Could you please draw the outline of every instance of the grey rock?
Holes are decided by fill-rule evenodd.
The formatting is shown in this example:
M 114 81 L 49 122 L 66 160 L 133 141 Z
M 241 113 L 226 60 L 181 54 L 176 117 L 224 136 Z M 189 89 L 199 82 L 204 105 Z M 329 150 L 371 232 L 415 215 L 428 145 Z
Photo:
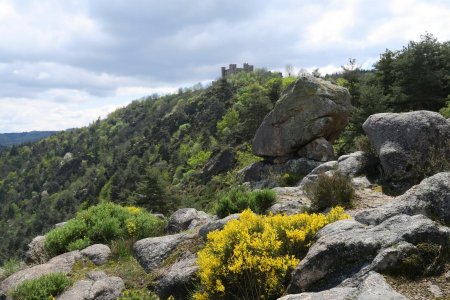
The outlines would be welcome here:
M 176 299 L 183 299 L 193 288 L 196 281 L 196 275 L 199 268 L 196 262 L 197 258 L 196 254 L 188 253 L 185 257 L 175 263 L 162 273 L 160 277 L 156 279 L 155 291 L 161 299 L 166 299 L 172 295 Z
M 58 297 L 58 300 L 85 300 L 89 299 L 89 292 L 92 286 L 93 282 L 92 280 L 82 280 L 75 282 L 71 288 L 70 288 Z
M 369 180 L 366 176 L 361 176 L 359 177 L 355 177 L 351 179 L 352 183 L 352 184 L 355 188 L 364 189 L 370 188 L 374 186 Z
M 213 176 L 232 170 L 236 163 L 236 158 L 234 152 L 230 149 L 226 149 L 215 154 L 207 163 L 204 167 L 202 172 L 204 181 L 209 181 Z
M 443 293 L 441 289 L 438 285 L 432 284 L 430 283 L 428 287 L 428 291 L 429 289 L 430 293 L 432 293 L 434 297 L 439 298 L 443 296 Z
M 357 288 L 345 287 L 336 287 L 331 289 L 319 292 L 306 292 L 304 293 L 287 295 L 278 299 L 279 300 L 346 300 L 355 299 L 357 292 Z
M 445 224 L 450 225 L 450 172 L 442 172 L 425 179 L 419 184 L 410 189 L 402 195 L 395 198 L 392 202 L 380 207 L 363 211 L 355 215 L 355 219 L 360 222 L 365 224 L 376 225 L 397 214 L 405 214 L 409 215 L 422 214 L 437 219 Z
M 189 234 L 179 233 L 181 234 L 169 235 L 160 237 L 156 237 L 148 238 L 137 241 L 134 245 L 133 249 L 134 255 L 137 260 L 147 273 L 151 272 L 156 268 L 160 266 L 165 259 L 169 257 L 180 243 L 190 239 L 192 239 L 196 236 L 193 234 Z
M 96 244 L 89 246 L 80 252 L 83 257 L 85 257 L 93 262 L 94 264 L 99 265 L 106 263 L 111 255 L 111 251 L 109 247 L 107 245 L 101 244 Z
M 68 274 L 72 269 L 73 266 L 76 261 L 81 259 L 81 255 L 79 251 L 73 251 L 55 257 L 48 261 L 47 263 L 34 266 L 17 272 L 13 274 L 4 280 L 0 284 L 0 299 L 7 294 L 10 290 L 26 280 L 35 279 L 48 274 L 60 272 Z
M 252 188 L 273 188 L 278 186 L 282 175 L 288 173 L 303 176 L 307 175 L 315 168 L 321 164 L 321 162 L 307 159 L 305 158 L 298 158 L 296 159 L 290 159 L 283 163 L 279 164 L 275 164 L 263 161 L 254 163 L 251 165 L 246 167 L 239 171 L 237 175 L 241 182 L 249 182 Z
M 185 230 L 192 229 L 200 224 L 205 223 L 209 221 L 211 217 L 206 213 L 202 211 L 198 211 L 193 208 L 182 208 L 173 213 L 170 217 L 168 222 L 167 229 L 169 233 L 177 233 Z
M 335 156 L 333 146 L 325 138 L 321 137 L 312 141 L 301 148 L 297 153 L 298 156 L 313 160 L 324 162 L 334 160 Z
M 87 278 L 94 281 L 102 279 L 107 277 L 106 273 L 102 271 L 91 271 L 86 274 Z
M 396 215 L 375 226 L 367 226 L 353 220 L 344 220 L 327 225 L 316 234 L 317 241 L 313 244 L 304 258 L 292 273 L 292 279 L 287 291 L 293 293 L 304 292 L 312 288 L 335 286 L 357 274 L 356 280 L 350 281 L 354 285 L 377 265 L 370 265 L 382 250 L 405 241 L 414 245 L 423 242 L 435 243 L 448 247 L 447 242 L 450 238 L 450 229 L 439 225 L 422 215 Z
M 113 300 L 118 299 L 122 291 L 125 287 L 124 283 L 122 279 L 118 277 L 107 277 L 94 281 L 89 291 L 89 299 L 96 300 Z
M 429 168 L 437 162 L 441 161 L 450 160 L 450 149 L 449 145 L 450 137 L 450 123 L 443 117 L 439 113 L 427 111 L 413 111 L 415 112 L 397 113 L 383 113 L 370 116 L 363 124 L 363 128 L 372 143 L 379 158 L 386 179 L 398 181 L 406 181 L 420 178 L 422 171 Z
M 407 300 L 407 298 L 394 290 L 392 288 L 381 275 L 375 272 L 371 272 L 355 287 L 341 287 L 341 286 L 318 292 L 307 292 L 299 294 L 288 295 L 278 299 L 280 300 L 382 300 Z
M 286 214 L 290 215 L 302 212 L 309 208 L 311 203 L 309 199 L 306 195 L 303 189 L 299 187 L 279 187 L 271 189 L 276 193 L 277 197 L 277 202 L 268 209 L 266 213 L 277 213 Z
M 229 221 L 232 220 L 239 219 L 239 214 L 233 214 L 224 218 L 212 221 L 202 226 L 199 231 L 199 234 L 202 238 L 206 239 L 209 232 L 211 232 L 217 230 L 222 230 Z
M 44 263 L 49 260 L 49 255 L 46 250 L 44 245 L 45 241 L 45 236 L 36 236 L 28 245 L 28 249 L 25 254 L 25 262 L 28 264 L 40 264 Z
M 288 89 L 277 102 L 274 108 L 264 119 L 256 133 L 253 142 L 253 150 L 254 154 L 262 157 L 284 157 L 292 155 L 308 143 L 317 138 L 323 137 L 330 142 L 337 138 L 347 124 L 351 109 L 350 96 L 348 90 L 321 79 L 310 76 L 302 76 L 293 84 Z
M 55 223 L 54 228 L 58 228 L 63 226 L 68 223 L 66 222 L 61 222 L 56 224 Z
M 351 176 L 355 176 L 359 175 L 366 174 L 369 168 L 376 166 L 377 160 L 369 155 L 361 151 L 359 151 L 346 155 L 344 155 L 338 158 L 338 170 L 347 175 Z
M 73 286 L 58 297 L 58 300 L 115 300 L 119 298 L 122 291 L 125 287 L 124 283 L 122 279 L 118 277 L 108 277 L 105 273 L 100 271 L 90 272 L 87 277 L 90 279 L 77 281 Z
M 336 171 L 338 167 L 338 162 L 336 161 L 330 161 L 325 163 L 321 164 L 315 168 L 307 175 L 302 179 L 298 186 L 304 189 L 305 188 L 316 182 L 319 175 L 330 171 Z
M 354 299 L 361 300 L 377 300 L 381 299 L 388 300 L 407 300 L 407 298 L 394 290 L 392 288 L 385 280 L 382 275 L 375 272 L 370 272 L 366 279 L 362 283 L 358 288 L 359 291 L 357 297 Z
M 402 259 L 408 255 L 412 253 L 417 252 L 417 248 L 413 244 L 406 242 L 400 242 L 400 243 L 382 250 L 377 255 L 372 262 L 370 268 L 378 272 L 384 272 L 389 271 L 393 269 L 398 266 Z

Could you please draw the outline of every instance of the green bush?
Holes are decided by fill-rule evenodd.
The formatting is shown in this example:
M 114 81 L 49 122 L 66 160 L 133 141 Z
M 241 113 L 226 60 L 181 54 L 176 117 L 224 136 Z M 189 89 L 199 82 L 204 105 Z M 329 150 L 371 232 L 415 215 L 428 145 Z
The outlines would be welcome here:
M 72 285 L 72 281 L 63 273 L 54 273 L 45 275 L 36 279 L 28 280 L 25 281 L 19 285 L 10 293 L 10 297 L 14 300 L 43 300 L 55 297 L 63 292 L 67 288 Z
M 307 187 L 306 190 L 308 196 L 311 200 L 311 211 L 321 211 L 329 207 L 333 207 L 339 205 L 345 206 L 347 207 L 351 205 L 351 201 L 354 195 L 354 190 L 350 178 L 338 171 L 333 174 L 334 175 L 329 176 L 325 174 L 320 174 L 317 179 L 317 181 Z
M 302 175 L 291 173 L 285 173 L 281 175 L 280 182 L 279 181 L 280 186 L 284 187 L 295 186 L 303 177 Z
M 402 275 L 412 279 L 424 276 L 432 276 L 441 273 L 444 269 L 444 264 L 450 260 L 450 256 L 444 246 L 431 243 L 419 243 L 417 246 L 417 252 L 408 255 L 402 259 L 398 267 L 391 271 L 394 275 Z
M 228 216 L 228 215 L 241 212 L 249 207 L 253 212 L 260 214 L 264 213 L 269 207 L 273 205 L 276 199 L 276 194 L 272 190 L 264 189 L 266 190 L 249 191 L 240 187 L 232 190 L 223 196 L 218 202 L 216 206 L 216 214 L 221 218 Z
M 14 273 L 15 273 L 21 269 L 22 269 L 23 263 L 20 261 L 14 258 L 12 258 L 4 262 L 3 266 L 0 269 L 0 281 L 8 277 Z
M 51 255 L 55 255 L 70 251 L 81 249 L 93 243 L 109 243 L 114 240 L 121 239 L 139 239 L 162 234 L 165 226 L 165 222 L 141 209 L 136 207 L 124 207 L 110 203 L 103 203 L 79 212 L 76 217 L 70 220 L 63 226 L 52 230 L 46 235 L 45 244 L 45 248 Z
M 356 137 L 354 141 L 355 147 L 358 151 L 361 151 L 373 156 L 375 156 L 376 153 L 374 148 L 369 139 L 366 135 L 361 135 L 357 137 Z

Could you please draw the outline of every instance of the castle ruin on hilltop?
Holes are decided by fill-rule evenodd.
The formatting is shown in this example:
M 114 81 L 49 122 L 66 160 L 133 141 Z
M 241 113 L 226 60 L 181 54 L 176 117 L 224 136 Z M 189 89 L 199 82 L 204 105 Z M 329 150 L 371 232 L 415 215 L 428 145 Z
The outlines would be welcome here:
M 237 74 L 239 72 L 253 72 L 254 70 L 254 66 L 247 63 L 243 63 L 243 68 L 237 68 L 236 64 L 229 64 L 229 68 L 223 67 L 221 68 L 221 72 L 222 78 L 226 78 L 225 77 Z

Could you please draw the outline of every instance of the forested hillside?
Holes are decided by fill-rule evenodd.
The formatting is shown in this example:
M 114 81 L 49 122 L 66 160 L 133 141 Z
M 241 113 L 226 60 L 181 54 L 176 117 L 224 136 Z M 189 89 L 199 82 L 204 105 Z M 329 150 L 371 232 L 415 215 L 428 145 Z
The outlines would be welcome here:
M 31 142 L 37 141 L 38 140 L 49 136 L 56 133 L 56 131 L 30 131 L 32 132 L 12 133 L 0 133 L 0 148 L 15 145 Z
M 142 206 L 152 211 L 166 213 L 180 204 L 210 207 L 214 195 L 206 191 L 210 188 L 216 190 L 218 185 L 227 185 L 225 176 L 203 187 L 200 171 L 213 153 L 225 148 L 240 145 L 237 149 L 238 162 L 236 168 L 254 160 L 247 145 L 259 124 L 278 98 L 282 90 L 294 78 L 280 78 L 278 74 L 260 70 L 252 73 L 242 73 L 226 80 L 214 81 L 210 87 L 182 90 L 177 94 L 160 97 L 151 97 L 135 101 L 126 107 L 116 111 L 104 120 L 97 120 L 88 127 L 59 133 L 33 144 L 11 148 L 0 155 L 0 228 L 1 236 L 0 251 L 2 260 L 18 249 L 22 250 L 31 237 L 48 229 L 54 224 L 66 220 L 81 208 L 105 201 Z
M 243 73 L 213 82 L 211 86 L 180 90 L 177 94 L 141 99 L 111 114 L 104 120 L 97 120 L 87 127 L 58 133 L 35 143 L 12 147 L 0 153 L 0 262 L 14 255 L 20 256 L 31 238 L 47 230 L 54 224 L 70 218 L 79 210 L 101 202 L 111 202 L 141 206 L 155 212 L 167 213 L 181 206 L 197 207 L 206 210 L 211 209 L 221 191 L 237 183 L 236 171 L 259 159 L 251 154 L 250 143 L 257 128 L 287 86 L 294 81 L 294 77 L 280 78 L 278 74 L 262 70 L 250 73 Z M 412 42 L 400 51 L 386 51 L 371 71 L 362 71 L 354 60 L 343 72 L 326 78 L 348 88 L 353 96 L 354 113 L 347 129 L 335 145 L 337 152 L 341 154 L 355 149 L 355 139 L 363 135 L 361 124 L 370 114 L 388 111 L 396 112 L 423 109 L 438 111 L 449 117 L 450 105 L 446 104 L 450 93 L 450 42 L 440 43 L 428 34 L 418 42 Z M 213 177 L 204 176 L 203 168 L 213 156 L 228 149 L 236 157 L 229 170 Z

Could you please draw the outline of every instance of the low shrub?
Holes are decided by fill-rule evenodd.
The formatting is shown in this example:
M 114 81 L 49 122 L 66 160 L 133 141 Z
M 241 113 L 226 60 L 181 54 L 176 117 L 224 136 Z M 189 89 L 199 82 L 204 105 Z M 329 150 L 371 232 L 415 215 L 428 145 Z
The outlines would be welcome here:
M 364 135 L 360 135 L 354 139 L 354 142 L 356 150 L 364 152 L 372 156 L 376 156 L 376 152 L 373 146 L 368 137 L 369 136 Z
M 137 290 L 133 289 L 127 289 L 123 291 L 122 296 L 117 299 L 120 300 L 157 300 L 159 299 L 156 295 L 152 293 L 147 289 L 141 289 Z
M 333 207 L 337 205 L 341 205 L 347 207 L 351 205 L 351 202 L 354 195 L 354 190 L 350 178 L 344 174 L 338 171 L 336 171 L 333 175 L 329 176 L 326 174 L 320 174 L 315 182 L 310 185 L 306 188 L 306 192 L 311 201 L 311 211 L 322 211 L 329 207 Z
M 289 279 L 289 274 L 298 264 L 300 259 L 311 245 L 316 232 L 326 225 L 335 221 L 348 218 L 342 207 L 336 207 L 327 214 L 309 214 L 305 213 L 293 215 L 257 215 L 248 209 L 241 213 L 239 219 L 228 222 L 222 230 L 209 233 L 205 247 L 198 252 L 199 277 L 201 282 L 201 289 L 194 294 L 194 299 L 274 299 L 282 294 Z
M 399 266 L 389 271 L 394 275 L 400 275 L 412 279 L 425 276 L 430 276 L 438 274 L 442 272 L 446 263 L 450 261 L 450 255 L 444 246 L 431 243 L 419 243 L 417 246 L 417 252 L 409 254 L 401 259 Z
M 22 269 L 24 265 L 24 263 L 14 258 L 12 258 L 4 262 L 3 266 L 0 269 L 0 281 L 6 278 Z
M 279 182 L 280 186 L 284 187 L 295 186 L 303 177 L 303 176 L 298 174 L 292 173 L 284 173 L 280 178 Z
M 166 223 L 142 209 L 135 207 L 124 207 L 111 203 L 103 203 L 79 212 L 76 217 L 70 220 L 63 226 L 52 230 L 46 235 L 45 244 L 45 248 L 51 255 L 55 255 L 74 250 L 82 249 L 89 245 L 96 243 L 109 243 L 114 240 L 121 239 L 139 239 L 162 234 Z
M 16 300 L 34 300 L 53 299 L 60 294 L 66 289 L 72 285 L 72 281 L 63 273 L 53 273 L 51 274 L 45 275 L 36 279 L 27 280 L 22 283 L 15 288 L 13 290 L 10 294 L 11 299 Z
M 249 191 L 241 187 L 232 190 L 222 197 L 217 203 L 215 211 L 217 215 L 221 218 L 228 216 L 228 215 L 241 212 L 249 207 L 253 212 L 260 214 L 264 213 L 265 211 L 275 203 L 276 198 L 276 194 L 271 190 L 267 189 L 263 190 Z

